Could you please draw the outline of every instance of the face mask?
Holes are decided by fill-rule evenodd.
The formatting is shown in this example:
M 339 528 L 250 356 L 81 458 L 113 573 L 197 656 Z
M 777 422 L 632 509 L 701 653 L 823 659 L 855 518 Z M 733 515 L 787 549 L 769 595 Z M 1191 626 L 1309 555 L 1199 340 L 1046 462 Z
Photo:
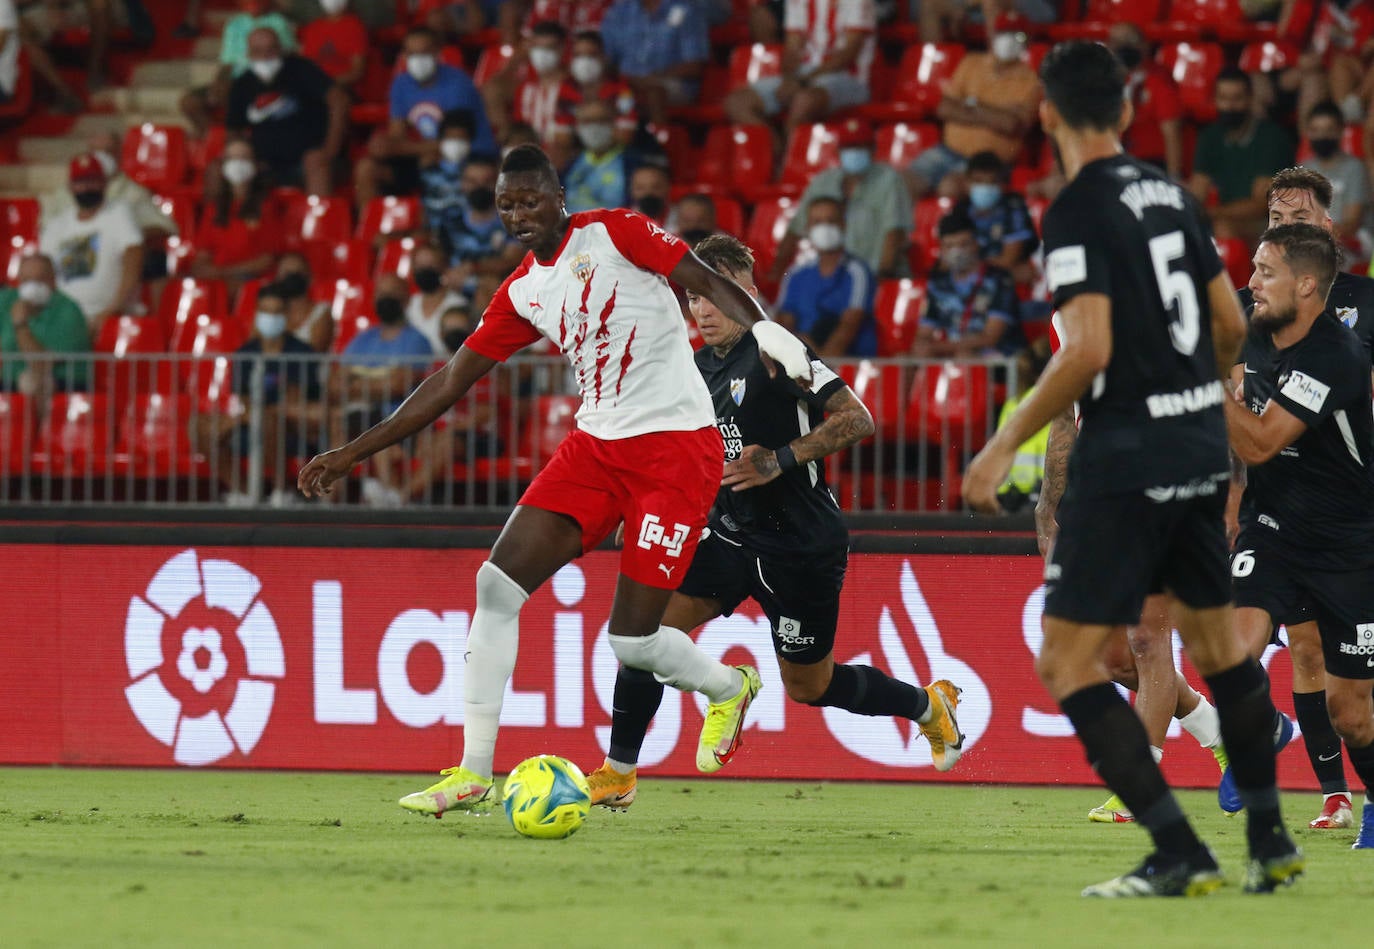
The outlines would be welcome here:
M 255 60 L 250 63 L 250 68 L 263 84 L 271 84 L 278 74 L 282 66 L 282 58 L 267 60 Z
M 255 163 L 247 159 L 237 158 L 225 160 L 222 165 L 222 173 L 226 181 L 233 185 L 241 185 L 246 184 L 252 180 L 256 171 Z
M 839 161 L 841 169 L 847 174 L 854 175 L 863 173 L 870 167 L 872 159 L 871 152 L 865 148 L 844 148 L 839 151 Z
M 332 16 L 339 14 L 347 7 L 347 0 L 320 0 L 320 5 L 326 14 Z
M 1132 45 L 1124 45 L 1115 49 L 1116 55 L 1128 71 L 1132 71 L 1138 67 L 1143 60 L 1143 51 L 1140 47 Z
M 1237 129 L 1244 125 L 1250 113 L 1245 110 L 1219 110 L 1217 116 L 1217 120 L 1222 127 L 1231 130 Z
M 102 168 L 107 178 L 111 178 L 118 174 L 120 170 L 118 162 L 116 158 L 112 153 L 105 151 L 96 151 L 92 153 Z
M 951 273 L 962 274 L 973 268 L 977 262 L 977 256 L 975 252 L 962 248 L 943 250 L 940 255 L 943 266 Z
M 1313 152 L 1317 157 L 1325 160 L 1333 157 L 1340 149 L 1340 139 L 1336 138 L 1319 138 L 1310 140 L 1310 144 Z
M 255 314 L 254 326 L 259 336 L 265 340 L 271 340 L 281 337 L 286 330 L 287 320 L 285 314 L 260 311 Z
M 417 83 L 424 83 L 433 77 L 437 69 L 437 62 L 435 56 L 431 54 L 412 54 L 407 56 L 406 63 L 407 72 Z
M 375 299 L 375 308 L 377 317 L 383 324 L 394 325 L 404 322 L 405 318 L 404 303 L 399 297 L 384 296 Z
M 80 207 L 84 209 L 94 209 L 99 207 L 104 201 L 104 190 L 98 191 L 89 191 L 77 192 L 73 195 L 75 203 Z
M 808 232 L 808 236 L 812 244 L 817 251 L 822 253 L 836 250 L 843 246 L 844 235 L 840 226 L 833 223 L 820 223 L 811 226 Z
M 309 280 L 303 272 L 295 272 L 280 276 L 277 282 L 277 288 L 282 295 L 290 300 L 307 295 L 309 286 Z
M 1002 190 L 999 185 L 990 183 L 978 183 L 970 185 L 969 192 L 970 203 L 975 209 L 986 210 L 995 206 L 1002 195 Z
M 440 151 L 442 159 L 452 165 L 460 165 L 468 156 L 472 147 L 469 141 L 465 139 L 445 138 L 440 141 Z
M 457 352 L 462 346 L 470 334 L 468 330 L 460 328 L 455 328 L 444 331 L 441 337 L 443 343 L 451 352 Z
M 414 270 L 413 276 L 417 288 L 424 293 L 433 293 L 441 287 L 441 272 L 437 268 L 427 267 Z
M 1022 42 L 1016 33 L 1000 33 L 993 36 L 991 50 L 995 59 L 1003 62 L 1014 61 L 1020 57 L 1022 50 Z
M 581 84 L 589 84 L 601 78 L 603 68 L 601 60 L 596 56 L 583 55 L 574 57 L 570 64 L 570 72 L 574 80 Z
M 610 148 L 613 138 L 613 126 L 608 123 L 590 123 L 576 125 L 576 131 L 578 136 L 587 150 L 596 153 L 603 152 Z
M 636 209 L 649 218 L 660 221 L 665 215 L 667 210 L 667 202 L 663 197 L 656 195 L 648 195 L 636 200 Z
M 468 205 L 475 212 L 484 213 L 489 211 L 495 206 L 495 193 L 493 188 L 477 188 L 465 193 Z
M 40 281 L 26 281 L 18 285 L 17 291 L 18 297 L 22 302 L 38 307 L 46 306 L 51 299 L 52 289 L 48 284 Z
M 558 65 L 561 57 L 557 50 L 544 47 L 535 47 L 529 51 L 529 61 L 536 74 L 543 75 L 555 69 Z

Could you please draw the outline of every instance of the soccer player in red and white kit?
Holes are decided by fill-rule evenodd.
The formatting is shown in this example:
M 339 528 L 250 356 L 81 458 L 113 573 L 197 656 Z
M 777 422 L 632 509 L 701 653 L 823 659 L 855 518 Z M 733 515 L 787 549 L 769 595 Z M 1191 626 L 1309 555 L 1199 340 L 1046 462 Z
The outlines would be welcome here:
M 478 327 L 445 367 L 425 380 L 393 414 L 351 442 L 313 458 L 300 472 L 299 487 L 308 496 L 319 496 L 366 458 L 430 425 L 499 362 L 546 336 L 572 363 L 583 399 L 575 428 L 525 492 L 476 577 L 477 604 L 467 640 L 463 761 L 435 785 L 401 799 L 404 808 L 437 816 L 452 808 L 469 809 L 489 799 L 502 699 L 516 660 L 519 612 L 533 591 L 569 562 L 597 545 L 624 520 L 626 538 L 609 621 L 609 641 L 622 665 L 651 672 L 666 684 L 707 695 L 711 714 L 730 718 L 723 742 L 736 741 L 747 708 L 760 686 L 756 669 L 727 667 L 700 651 L 687 633 L 660 624 L 669 598 L 690 563 L 722 477 L 724 454 L 709 393 L 696 368 L 678 303 L 667 279 L 713 302 L 728 317 L 752 329 L 761 350 L 792 378 L 809 386 L 812 374 L 803 343 L 767 317 L 741 287 L 700 262 L 682 241 L 637 212 L 601 210 L 568 215 L 557 173 L 542 150 L 526 144 L 506 155 L 496 187 L 496 205 L 505 229 L 530 252 L 493 297 Z

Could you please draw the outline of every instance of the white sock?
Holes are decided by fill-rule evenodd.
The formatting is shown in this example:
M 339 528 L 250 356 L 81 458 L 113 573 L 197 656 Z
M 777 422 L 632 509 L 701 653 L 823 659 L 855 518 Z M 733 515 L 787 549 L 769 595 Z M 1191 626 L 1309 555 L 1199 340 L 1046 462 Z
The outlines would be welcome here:
M 466 667 L 464 685 L 464 749 L 461 765 L 482 777 L 490 777 L 493 772 L 494 751 L 505 689 L 514 669 L 518 646 L 518 618 L 520 610 L 529 596 L 518 584 L 488 560 L 477 571 L 477 606 L 472 619 L 466 645 Z
M 653 673 L 659 681 L 682 691 L 701 692 L 712 702 L 722 702 L 738 694 L 744 685 L 742 675 L 735 669 L 707 656 L 684 631 L 662 625 L 655 633 L 642 637 L 609 635 L 609 640 L 617 659 L 624 665 Z
M 1193 711 L 1178 719 L 1181 726 L 1203 747 L 1213 749 L 1221 744 L 1221 738 L 1219 717 L 1215 709 L 1205 697 L 1199 696 L 1199 703 Z
M 1164 753 L 1163 749 L 1152 745 L 1150 749 L 1153 758 L 1156 764 L 1159 764 L 1162 760 Z

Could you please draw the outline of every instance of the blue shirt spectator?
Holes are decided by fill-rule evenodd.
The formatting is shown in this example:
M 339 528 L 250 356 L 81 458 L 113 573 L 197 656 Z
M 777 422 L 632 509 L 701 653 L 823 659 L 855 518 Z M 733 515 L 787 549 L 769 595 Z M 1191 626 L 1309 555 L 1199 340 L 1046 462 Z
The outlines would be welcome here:
M 1018 302 L 1010 274 L 995 266 L 981 265 L 967 274 L 956 276 L 947 269 L 938 269 L 932 273 L 927 284 L 926 305 L 919 324 L 918 338 L 928 330 L 953 344 L 980 336 L 994 321 L 1004 324 L 1002 334 L 993 347 L 999 352 L 1012 355 L 1018 347 L 1011 345 L 1017 320 Z
M 481 220 L 470 207 L 461 207 L 456 214 L 446 220 L 442 232 L 444 243 L 450 248 L 451 262 L 455 264 L 479 261 L 500 253 L 516 241 L 504 229 L 498 216 L 493 215 L 489 220 Z
M 601 27 L 607 55 L 623 77 L 634 78 L 654 75 L 682 64 L 707 61 L 710 53 L 707 18 L 692 0 L 659 0 L 653 10 L 642 0 L 619 0 L 607 12 Z M 697 85 L 692 82 L 691 88 L 694 93 Z
M 1019 254 L 1023 260 L 1036 250 L 1038 240 L 1026 202 L 1022 196 L 1014 192 L 1003 192 L 992 206 L 982 209 L 972 205 L 967 199 L 955 205 L 955 210 L 962 210 L 973 220 L 981 257 L 985 260 L 992 260 L 1001 256 L 1008 245 L 1024 242 L 1024 249 Z
M 623 147 L 616 147 L 598 156 L 593 156 L 587 150 L 580 153 L 564 175 L 567 211 L 574 213 L 604 208 L 624 207 L 628 205 L 628 185 L 632 169 L 629 154 Z
M 382 326 L 372 326 L 360 332 L 345 348 L 341 361 L 357 367 L 376 368 L 404 365 L 419 369 L 427 368 L 433 361 L 435 355 L 431 345 L 424 335 L 406 323 L 394 337 L 389 339 L 384 335 Z
M 390 115 L 392 119 L 404 121 L 424 140 L 438 139 L 445 113 L 460 109 L 472 111 L 475 122 L 472 150 L 479 153 L 496 154 L 498 149 L 480 94 L 469 75 L 459 68 L 440 63 L 428 81 L 420 83 L 407 71 L 402 71 L 392 81 L 390 92 Z
M 282 349 L 280 354 L 267 357 L 262 363 L 264 405 L 277 405 L 284 389 L 297 389 L 307 401 L 316 401 L 320 398 L 319 363 L 312 358 L 317 355 L 316 350 L 289 332 L 281 335 Z M 234 361 L 233 370 L 233 391 L 248 401 L 253 395 L 254 378 L 257 362 L 250 360 Z M 263 340 L 258 336 L 254 336 L 237 349 L 239 355 L 258 355 L 264 352 Z
M 817 352 L 824 356 L 875 356 L 877 352 L 877 332 L 873 314 L 876 284 L 871 271 L 863 261 L 843 252 L 840 261 L 824 273 L 820 261 L 798 267 L 790 272 L 781 291 L 780 313 L 791 317 L 794 331 L 810 340 Z M 854 310 L 862 311 L 862 322 L 843 352 L 832 352 L 828 343 L 845 313 Z

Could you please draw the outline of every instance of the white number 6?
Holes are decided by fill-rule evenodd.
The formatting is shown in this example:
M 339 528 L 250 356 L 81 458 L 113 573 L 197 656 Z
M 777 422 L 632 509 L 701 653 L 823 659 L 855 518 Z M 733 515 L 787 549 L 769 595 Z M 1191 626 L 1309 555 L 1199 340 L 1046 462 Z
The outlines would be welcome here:
M 1233 559 L 1231 569 L 1232 576 L 1236 578 L 1244 578 L 1249 576 L 1254 570 L 1256 564 L 1253 548 L 1237 552 Z

